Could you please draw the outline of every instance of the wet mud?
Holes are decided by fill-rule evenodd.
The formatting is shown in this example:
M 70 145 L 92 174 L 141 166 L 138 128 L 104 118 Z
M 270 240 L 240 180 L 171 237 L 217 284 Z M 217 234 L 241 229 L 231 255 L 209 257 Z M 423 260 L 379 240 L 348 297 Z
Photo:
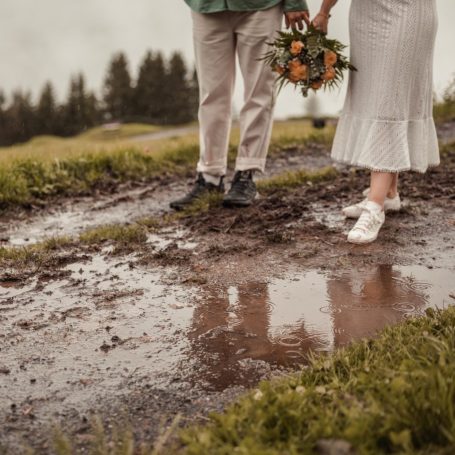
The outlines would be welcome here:
M 218 410 L 262 379 L 292 372 L 305 365 L 310 352 L 329 352 L 354 340 L 373 335 L 386 326 L 423 313 L 427 309 L 455 304 L 455 197 L 454 192 L 455 150 L 443 156 L 443 165 L 424 175 L 404 174 L 401 189 L 405 204 L 401 211 L 389 216 L 376 244 L 363 247 L 348 245 L 344 238 L 353 223 L 340 216 L 340 209 L 367 186 L 367 174 L 339 167 L 339 174 L 333 181 L 280 190 L 264 196 L 252 207 L 240 211 L 213 207 L 209 212 L 185 217 L 151 235 L 148 242 L 129 254 L 116 253 L 110 245 L 72 246 L 32 273 L 0 271 L 0 444 L 12 453 L 23 453 L 24 443 L 35 447 L 38 453 L 51 453 L 52 426 L 56 421 L 74 440 L 82 454 L 90 438 L 90 418 L 99 414 L 107 426 L 126 418 L 130 423 L 138 440 L 152 443 L 177 415 L 182 415 L 182 423 L 204 420 L 209 410 Z M 3 231 L 4 243 L 23 245 L 26 238 L 38 240 L 48 232 L 75 233 L 86 218 L 88 227 L 112 214 L 111 222 L 150 211 L 165 212 L 169 194 L 180 191 L 180 183 L 173 182 L 161 189 L 136 188 L 128 201 L 109 196 L 99 202 L 102 208 L 93 216 L 86 200 L 75 204 L 73 220 L 46 224 L 32 217 Z M 316 156 L 300 158 L 321 167 L 328 161 L 328 150 L 320 150 Z M 283 163 L 275 168 L 284 169 L 294 159 L 292 151 L 278 155 Z

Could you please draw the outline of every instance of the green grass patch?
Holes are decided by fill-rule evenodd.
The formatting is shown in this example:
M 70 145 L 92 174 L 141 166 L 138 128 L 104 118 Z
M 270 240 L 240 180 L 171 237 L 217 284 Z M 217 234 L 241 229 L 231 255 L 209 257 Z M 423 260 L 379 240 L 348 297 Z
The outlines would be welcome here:
M 298 128 L 286 128 L 280 129 L 279 127 L 272 140 L 270 150 L 273 154 L 275 151 L 291 147 L 306 147 L 315 144 L 324 145 L 328 147 L 332 144 L 335 132 L 335 125 L 327 125 L 326 128 L 319 130 L 312 128 L 308 128 L 304 138 Z
M 111 225 L 103 226 L 88 230 L 79 236 L 79 242 L 85 245 L 90 245 L 108 242 L 113 242 L 121 246 L 144 244 L 147 240 L 147 234 L 148 230 L 146 226 L 142 224 L 132 224 L 130 225 Z
M 110 152 L 84 155 L 61 160 L 45 161 L 40 161 L 29 159 L 15 161 L 10 166 L 0 167 L 0 209 L 22 206 L 53 196 L 69 196 L 86 193 L 97 187 L 115 185 L 128 181 L 143 181 L 165 172 L 178 174 L 186 171 L 191 163 L 195 162 L 198 152 L 197 147 L 189 147 L 173 150 L 166 154 L 151 155 L 132 149 L 127 149 Z
M 428 310 L 426 317 L 413 319 L 396 326 L 386 328 L 377 339 L 359 341 L 328 356 L 311 357 L 309 367 L 294 377 L 263 383 L 258 388 L 230 407 L 225 413 L 212 415 L 210 425 L 189 428 L 181 436 L 187 455 L 246 454 L 250 455 L 314 454 L 319 441 L 327 439 L 339 439 L 350 442 L 358 454 L 378 454 L 389 453 L 412 454 L 450 454 L 455 452 L 455 308 L 451 307 L 443 311 Z
M 440 148 L 440 152 L 441 156 L 445 156 L 447 155 L 454 154 L 455 152 L 455 141 L 451 142 L 450 142 L 444 145 Z
M 212 208 L 219 207 L 222 205 L 223 198 L 223 194 L 208 194 L 199 198 L 195 201 L 189 206 L 180 212 L 175 213 L 176 218 L 196 216 L 200 214 L 209 212 Z
M 259 190 L 266 192 L 266 193 L 275 190 L 283 188 L 286 189 L 308 184 L 313 184 L 329 180 L 333 180 L 338 174 L 335 168 L 329 166 L 317 171 L 310 172 L 303 169 L 295 171 L 287 172 L 265 180 L 258 181 L 257 185 Z
M 455 120 L 455 77 L 447 87 L 444 92 L 441 99 L 436 101 L 434 105 L 433 114 L 436 122 L 447 122 Z
M 455 100 L 450 102 L 443 102 L 435 104 L 434 108 L 433 113 L 434 118 L 437 123 L 455 121 Z
M 128 225 L 105 225 L 87 230 L 76 237 L 53 237 L 33 245 L 29 245 L 21 247 L 0 247 L 0 267 L 4 269 L 10 267 L 10 268 L 19 269 L 27 267 L 37 267 L 49 260 L 56 257 L 57 254 L 78 246 L 99 246 L 103 244 L 112 244 L 114 247 L 114 253 L 126 253 L 134 251 L 140 246 L 147 242 L 148 234 L 156 229 L 160 222 L 151 218 L 147 218 Z
M 74 244 L 74 240 L 69 237 L 51 237 L 37 244 L 18 247 L 0 247 L 0 265 L 3 269 L 7 267 L 20 268 L 29 266 L 38 267 L 48 259 L 49 259 L 52 253 L 70 247 Z

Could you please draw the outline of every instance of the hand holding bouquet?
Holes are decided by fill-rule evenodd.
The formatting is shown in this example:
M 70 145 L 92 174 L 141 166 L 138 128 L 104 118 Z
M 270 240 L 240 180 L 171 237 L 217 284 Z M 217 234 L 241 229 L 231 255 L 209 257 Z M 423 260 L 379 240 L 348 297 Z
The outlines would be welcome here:
M 348 70 L 355 71 L 356 69 L 342 53 L 346 46 L 336 40 L 330 39 L 322 32 L 310 26 L 307 32 L 303 33 L 295 29 L 291 32 L 279 32 L 279 36 L 273 43 L 269 43 L 273 48 L 264 58 L 274 71 L 278 73 L 278 81 L 281 87 L 286 84 L 291 83 L 301 88 L 303 96 L 307 96 L 310 89 L 316 90 L 336 87 L 344 79 L 344 71 Z

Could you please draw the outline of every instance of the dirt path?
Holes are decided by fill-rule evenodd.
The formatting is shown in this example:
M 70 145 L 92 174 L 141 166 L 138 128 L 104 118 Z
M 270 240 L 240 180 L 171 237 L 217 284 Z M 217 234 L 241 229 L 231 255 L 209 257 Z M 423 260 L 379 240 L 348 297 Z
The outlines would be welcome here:
M 160 131 L 144 134 L 130 138 L 131 141 L 136 142 L 147 142 L 153 140 L 167 139 L 177 137 L 181 137 L 190 134 L 195 134 L 198 132 L 198 128 L 195 124 L 190 126 L 188 126 L 173 128 L 165 129 Z
M 295 369 L 304 362 L 309 350 L 326 352 L 413 315 L 421 314 L 427 307 L 439 307 L 455 303 L 455 201 L 453 179 L 455 168 L 455 150 L 444 156 L 443 165 L 424 176 L 413 174 L 402 176 L 402 193 L 407 204 L 399 213 L 389 216 L 377 244 L 365 247 L 349 246 L 344 238 L 352 223 L 339 216 L 340 208 L 365 187 L 368 175 L 344 170 L 333 181 L 276 191 L 250 208 L 239 211 L 214 208 L 208 213 L 185 218 L 150 236 L 149 242 L 128 255 L 112 254 L 111 246 L 75 247 L 56 254 L 55 260 L 41 265 L 30 278 L 0 272 L 0 442 L 13 453 L 22 454 L 24 441 L 38 449 L 38 453 L 50 453 L 50 427 L 55 420 L 75 439 L 81 454 L 89 439 L 91 415 L 99 414 L 107 425 L 127 415 L 138 440 L 152 442 L 177 414 L 183 414 L 183 423 L 201 418 L 211 409 L 218 409 L 261 379 Z M 72 208 L 75 217 L 54 232 L 75 233 L 74 226 L 86 218 L 86 226 L 127 217 L 166 210 L 168 192 L 182 189 L 173 181 L 160 185 L 162 193 L 151 188 L 131 188 L 127 199 L 107 195 L 96 209 L 85 199 Z M 32 217 L 15 231 L 17 240 L 31 235 L 31 226 L 36 222 L 36 239 L 55 228 Z M 293 160 L 292 154 L 277 156 L 275 169 L 287 167 Z M 326 162 L 327 151 L 321 151 L 312 158 L 320 165 Z M 7 242 L 12 242 L 13 231 L 6 231 Z

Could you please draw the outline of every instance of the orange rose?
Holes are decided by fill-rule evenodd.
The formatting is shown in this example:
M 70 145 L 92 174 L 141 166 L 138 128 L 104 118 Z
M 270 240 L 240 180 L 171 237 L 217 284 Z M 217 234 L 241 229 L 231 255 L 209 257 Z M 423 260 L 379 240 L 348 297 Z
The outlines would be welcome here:
M 329 81 L 335 79 L 336 75 L 335 69 L 334 68 L 329 66 L 330 67 L 327 67 L 326 71 L 322 77 L 323 80 L 325 81 Z
M 331 51 L 326 51 L 324 55 L 324 62 L 325 66 L 334 66 L 337 61 L 337 55 L 335 52 Z
M 292 71 L 302 66 L 303 65 L 301 61 L 298 59 L 293 59 L 288 63 L 288 67 L 290 71 Z
M 289 75 L 289 80 L 294 83 L 296 83 L 300 81 L 300 80 L 299 76 L 292 72 Z
M 300 41 L 296 41 L 294 40 L 291 44 L 290 51 L 291 55 L 296 56 L 300 54 L 304 47 L 304 43 Z
M 275 72 L 281 75 L 283 75 L 285 72 L 286 71 L 284 67 L 280 65 L 276 65 L 274 69 Z
M 301 65 L 291 70 L 290 73 L 289 79 L 293 82 L 298 82 L 302 80 L 306 80 L 308 77 L 308 67 L 305 65 Z
M 315 81 L 311 84 L 311 88 L 315 90 L 319 90 L 323 85 L 324 82 L 321 80 L 319 81 Z

